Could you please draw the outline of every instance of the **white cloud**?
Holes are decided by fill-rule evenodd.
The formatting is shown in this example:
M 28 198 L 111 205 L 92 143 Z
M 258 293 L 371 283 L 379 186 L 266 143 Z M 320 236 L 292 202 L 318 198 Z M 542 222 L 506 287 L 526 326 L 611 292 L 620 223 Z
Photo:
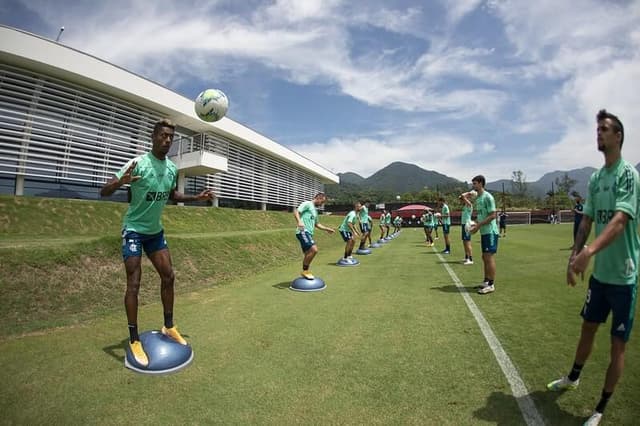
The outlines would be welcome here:
M 395 134 L 385 138 L 356 138 L 350 139 L 334 138 L 326 142 L 296 145 L 295 150 L 300 153 L 337 173 L 351 171 L 367 177 L 394 161 L 400 161 L 415 164 L 425 169 L 434 170 L 452 177 L 465 176 L 464 168 L 457 163 L 462 157 L 474 151 L 473 143 L 465 138 L 446 134 L 430 133 L 423 131 L 401 134 Z
M 476 9 L 482 2 L 482 0 L 443 0 L 442 3 L 446 8 L 448 21 L 453 24 L 457 23 L 469 13 Z
M 619 115 L 625 124 L 627 138 L 622 154 L 632 162 L 640 162 L 640 145 L 634 143 L 640 118 L 636 95 L 640 92 L 640 1 L 616 2 L 581 0 L 575 2 L 495 0 L 441 0 L 442 9 L 417 1 L 406 6 L 379 0 L 349 2 L 342 0 L 278 0 L 271 2 L 195 2 L 114 0 L 110 2 L 75 2 L 72 8 L 44 0 L 24 0 L 24 4 L 53 26 L 66 25 L 63 42 L 111 61 L 171 87 L 193 79 L 207 80 L 209 76 L 224 75 L 233 77 L 256 65 L 272 71 L 264 84 L 275 78 L 301 85 L 321 85 L 336 96 L 345 95 L 378 109 L 399 111 L 393 116 L 403 120 L 401 112 L 406 112 L 405 133 L 381 130 L 374 138 L 356 135 L 327 137 L 327 142 L 291 147 L 336 171 L 371 173 L 393 161 L 406 161 L 462 179 L 467 178 L 469 157 L 488 155 L 484 175 L 508 178 L 512 170 L 519 169 L 534 179 L 546 171 L 601 164 L 602 158 L 593 148 L 594 114 L 603 107 Z M 480 37 L 473 44 L 456 42 L 461 21 L 488 11 L 503 25 L 498 53 Z M 394 33 L 398 49 L 394 45 L 358 52 L 353 29 L 373 29 Z M 541 136 L 534 146 L 523 147 L 520 153 L 505 153 L 504 145 L 518 135 Z M 502 132 L 489 143 L 475 143 L 473 130 L 456 129 L 457 122 L 472 129 L 500 128 Z M 413 125 L 427 120 L 447 123 L 437 136 L 424 131 L 424 125 Z M 351 145 L 376 153 L 360 159 Z M 410 54 L 403 51 L 405 37 L 408 44 L 419 38 Z M 456 155 L 438 151 L 440 145 L 449 147 Z M 370 135 L 374 130 L 362 129 L 362 134 Z
M 495 144 L 485 142 L 481 144 L 480 149 L 482 152 L 487 153 L 494 152 L 496 148 Z
M 640 21 L 640 2 L 618 3 L 597 1 L 561 2 L 543 0 L 534 2 L 495 1 L 491 5 L 504 22 L 507 35 L 517 50 L 519 56 L 530 64 L 523 68 L 523 76 L 537 82 L 553 79 L 562 82 L 551 98 L 525 102 L 521 109 L 522 119 L 512 125 L 516 131 L 533 133 L 540 128 L 561 130 L 561 135 L 555 143 L 544 145 L 534 167 L 540 171 L 602 165 L 602 156 L 595 149 L 595 113 L 603 107 L 620 116 L 624 123 L 627 137 L 634 139 L 640 114 L 637 107 L 640 90 L 640 39 L 637 28 Z M 623 147 L 623 156 L 633 163 L 640 161 L 640 146 L 629 143 Z

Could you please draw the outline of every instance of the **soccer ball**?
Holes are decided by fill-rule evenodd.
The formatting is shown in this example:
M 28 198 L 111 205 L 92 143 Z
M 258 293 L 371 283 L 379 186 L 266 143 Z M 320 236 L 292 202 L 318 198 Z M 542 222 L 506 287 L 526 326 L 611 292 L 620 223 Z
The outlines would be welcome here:
M 214 122 L 219 120 L 225 116 L 227 112 L 229 104 L 227 96 L 221 91 L 217 89 L 207 89 L 202 92 L 196 97 L 194 106 L 197 116 L 202 120 L 208 122 Z
M 466 233 L 470 233 L 471 229 L 477 224 L 475 222 L 471 220 L 465 224 L 465 231 Z

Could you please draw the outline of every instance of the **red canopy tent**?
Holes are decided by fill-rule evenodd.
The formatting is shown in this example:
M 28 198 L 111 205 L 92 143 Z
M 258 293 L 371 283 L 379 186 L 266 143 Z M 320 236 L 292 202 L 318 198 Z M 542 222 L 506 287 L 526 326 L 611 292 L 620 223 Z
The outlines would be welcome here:
M 418 204 L 409 204 L 411 205 L 404 206 L 392 212 L 393 217 L 394 216 L 398 215 L 404 219 L 409 219 L 420 218 L 424 212 L 425 209 L 432 209 L 426 205 Z

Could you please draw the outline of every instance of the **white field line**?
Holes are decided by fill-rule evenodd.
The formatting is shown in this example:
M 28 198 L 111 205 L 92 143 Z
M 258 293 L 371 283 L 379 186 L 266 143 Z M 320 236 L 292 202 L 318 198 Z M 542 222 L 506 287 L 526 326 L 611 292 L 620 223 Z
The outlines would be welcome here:
M 463 298 L 469 310 L 473 315 L 483 334 L 498 363 L 510 385 L 513 394 L 517 402 L 524 419 L 528 426 L 541 426 L 546 424 L 543 419 L 530 396 L 526 386 L 519 374 L 515 366 L 507 354 L 485 318 L 457 276 L 440 253 L 437 253 L 438 257 L 451 277 Z M 492 297 L 489 295 L 482 297 Z

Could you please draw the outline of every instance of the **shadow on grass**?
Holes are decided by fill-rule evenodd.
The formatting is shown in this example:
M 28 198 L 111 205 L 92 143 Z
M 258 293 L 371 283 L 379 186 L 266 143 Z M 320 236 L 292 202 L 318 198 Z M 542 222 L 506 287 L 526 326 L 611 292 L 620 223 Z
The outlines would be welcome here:
M 291 283 L 293 280 L 290 281 L 282 282 L 272 285 L 273 288 L 280 289 L 280 290 L 287 289 L 290 287 Z
M 487 399 L 486 406 L 479 409 L 474 412 L 474 417 L 481 420 L 489 422 L 493 424 L 505 426 L 522 423 L 523 419 L 517 400 L 514 396 L 506 394 L 502 392 L 492 392 Z M 570 413 L 565 411 L 557 404 L 557 398 L 563 394 L 560 392 L 539 391 L 528 394 L 533 400 L 537 409 L 543 413 L 544 420 L 550 424 L 567 425 L 578 425 L 583 423 L 585 418 L 576 416 Z
M 458 292 L 466 293 L 470 293 L 475 292 L 473 288 L 471 287 L 465 287 L 459 288 L 455 285 L 451 284 L 450 285 L 446 285 L 438 287 L 431 287 L 431 290 L 436 290 L 447 293 L 460 293 Z
M 124 363 L 125 357 L 125 345 L 129 342 L 129 338 L 126 338 L 118 343 L 109 346 L 103 347 L 103 351 L 108 355 L 115 359 L 120 363 Z

